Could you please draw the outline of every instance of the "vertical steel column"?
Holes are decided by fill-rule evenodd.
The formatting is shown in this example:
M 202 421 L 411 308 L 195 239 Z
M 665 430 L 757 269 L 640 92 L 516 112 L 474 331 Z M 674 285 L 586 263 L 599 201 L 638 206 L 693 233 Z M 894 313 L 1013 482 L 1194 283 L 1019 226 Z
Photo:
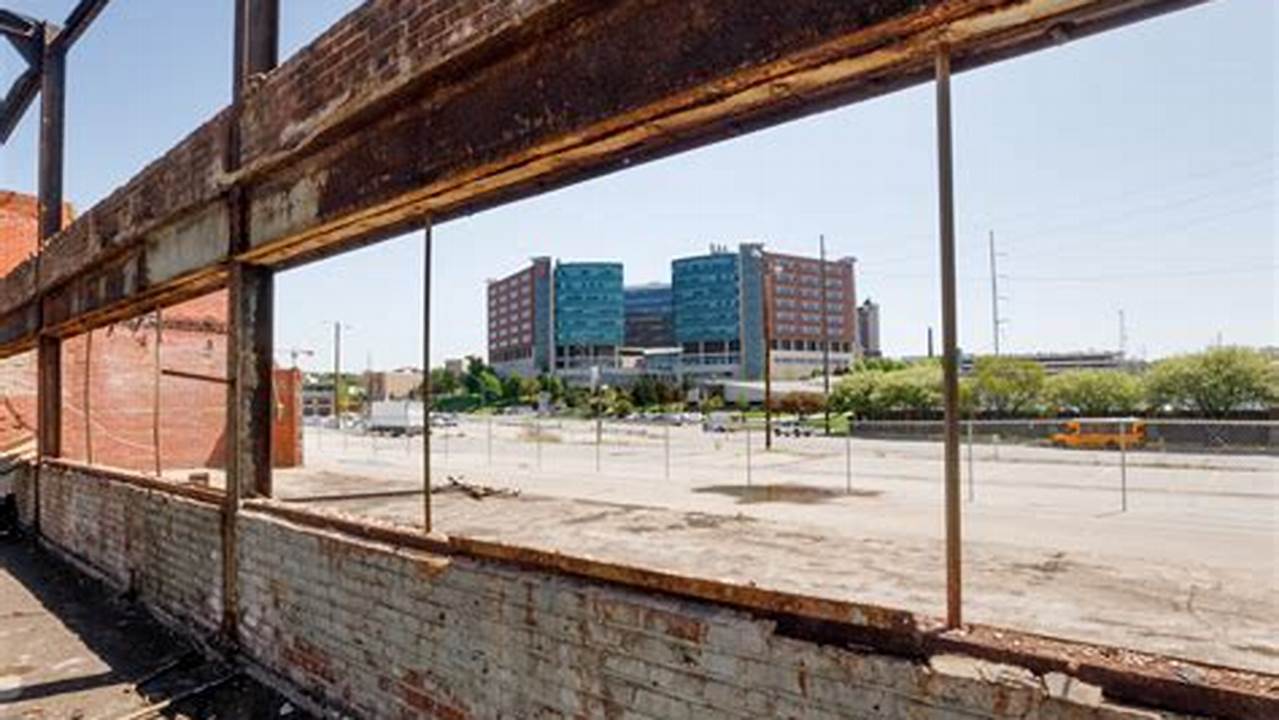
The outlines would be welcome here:
M 953 187 L 953 174 L 949 48 L 944 43 L 938 47 L 936 58 L 936 86 L 939 186 L 940 236 L 943 342 L 943 387 L 945 430 L 944 464 L 947 602 L 947 627 L 958 628 L 962 622 L 960 479 L 960 446 L 959 429 L 956 273 Z
M 231 317 L 228 360 L 233 379 L 229 389 L 232 399 L 229 416 L 228 494 L 271 497 L 271 477 L 273 400 L 272 386 L 273 362 L 273 273 L 270 268 L 246 263 L 234 263 L 231 267 L 230 290 Z
M 274 275 L 269 268 L 233 261 L 230 266 L 228 305 L 229 332 L 227 345 L 228 363 L 226 484 L 222 517 L 223 607 L 222 631 L 232 643 L 238 642 L 237 517 L 242 495 L 271 496 L 272 430 L 274 411 L 273 370 Z M 241 161 L 237 115 L 251 76 L 268 71 L 276 66 L 278 42 L 278 0 L 236 0 L 233 36 L 233 103 L 238 112 L 232 115 L 224 165 L 228 172 L 238 169 Z M 250 245 L 248 198 L 244 187 L 237 185 L 229 192 L 228 209 L 231 216 L 230 241 L 233 254 L 245 251 Z
M 46 241 L 60 231 L 62 226 L 65 119 L 65 51 L 52 45 L 58 30 L 49 24 L 45 24 L 41 77 L 41 110 L 38 170 L 38 222 L 40 239 L 37 251 L 37 275 L 40 255 Z M 61 339 L 44 333 L 42 326 L 37 348 L 37 469 L 35 473 L 33 523 L 38 532 L 40 517 L 40 461 L 47 457 L 61 456 L 61 406 L 62 396 L 61 359 Z M 43 327 L 43 301 L 40 322 Z
M 65 50 L 54 46 L 52 41 L 57 31 L 47 23 L 44 28 L 45 38 L 41 77 L 41 114 L 39 144 L 38 179 L 38 216 L 41 245 L 61 230 L 63 218 L 63 185 L 65 118 Z
M 424 530 L 428 533 L 432 531 L 431 474 L 431 405 L 432 399 L 430 353 L 431 319 L 431 305 L 433 229 L 429 218 L 424 228 L 423 303 L 423 351 L 424 379 L 423 392 L 424 412 L 423 495 Z M 491 425 L 490 427 L 490 458 L 491 456 Z
M 822 306 L 821 323 L 822 346 L 823 384 L 824 434 L 829 437 L 831 433 L 829 399 L 830 401 L 830 380 L 828 302 L 826 247 L 824 233 L 819 238 L 820 278 L 821 286 L 820 297 Z
M 152 418 L 153 422 L 154 468 L 157 477 L 162 477 L 162 461 L 160 425 L 161 419 L 161 394 L 162 372 L 161 361 L 162 324 L 163 320 L 162 310 L 157 309 L 155 313 L 155 326 L 153 360 L 154 364 L 154 372 L 153 381 L 154 389 Z
M 240 98 L 244 93 L 248 79 L 254 75 L 266 72 L 278 65 L 279 0 L 236 0 L 235 11 L 233 92 L 235 98 Z
M 775 284 L 772 278 L 772 265 L 765 259 L 763 263 L 763 286 L 764 342 L 765 346 L 764 361 L 764 393 L 763 400 L 765 416 L 765 450 L 771 450 L 773 430 L 772 423 L 772 380 L 771 376 L 773 333 L 773 324 L 772 317 L 774 305 L 772 295 L 775 290 Z

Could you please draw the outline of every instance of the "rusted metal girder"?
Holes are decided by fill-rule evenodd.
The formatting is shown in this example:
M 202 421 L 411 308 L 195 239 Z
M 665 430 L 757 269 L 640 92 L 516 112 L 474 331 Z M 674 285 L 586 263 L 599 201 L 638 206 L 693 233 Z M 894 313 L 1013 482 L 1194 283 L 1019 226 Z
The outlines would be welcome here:
M 962 557 L 959 462 L 960 458 L 958 396 L 957 292 L 953 176 L 952 125 L 950 82 L 950 49 L 943 43 L 936 49 L 936 97 L 941 295 L 943 332 L 942 383 L 944 411 L 944 460 L 943 464 L 946 576 L 946 616 L 948 629 L 960 628 L 962 622 Z
M 237 256 L 250 246 L 249 208 L 241 187 L 233 187 L 224 197 L 219 212 L 196 228 L 196 237 L 225 232 L 224 245 L 228 250 L 228 368 L 226 435 L 228 439 L 226 484 L 222 511 L 223 610 L 222 635 L 234 646 L 238 641 L 238 549 L 237 517 L 242 497 L 270 497 L 272 493 L 272 423 L 274 415 L 273 372 L 274 271 L 269 267 L 240 260 Z M 276 66 L 278 54 L 279 17 L 278 0 L 236 0 L 234 13 L 233 102 L 231 117 L 238 118 L 245 104 L 250 78 L 267 73 Z M 225 136 L 222 152 L 213 154 L 227 174 L 238 171 L 243 161 L 241 134 L 232 127 Z
M 1 357 L 29 343 L 20 308 L 42 296 L 59 333 L 77 332 L 224 284 L 231 259 L 286 266 L 419 228 L 423 215 L 436 223 L 632 164 L 932 79 L 935 38 L 944 33 L 958 71 L 1190 4 L 1193 0 L 720 0 L 588 2 L 584 0 L 496 0 L 477 18 L 438 16 L 395 3 L 368 3 L 309 46 L 281 72 L 270 73 L 252 88 L 235 111 L 223 112 L 52 242 L 32 292 L 27 281 L 0 282 Z M 247 204 L 249 248 L 233 247 L 229 239 L 232 187 L 242 192 Z M 239 139 L 244 161 L 232 171 L 213 162 L 231 136 Z M 373 27 L 391 35 L 370 37 Z
M 432 393 L 430 352 L 431 342 L 431 306 L 433 239 L 433 229 L 429 218 L 423 230 L 424 249 L 423 286 L 423 366 L 424 370 L 423 389 L 423 421 L 424 425 L 423 438 L 423 504 L 424 530 L 429 534 L 432 530 L 431 466 L 431 415 Z

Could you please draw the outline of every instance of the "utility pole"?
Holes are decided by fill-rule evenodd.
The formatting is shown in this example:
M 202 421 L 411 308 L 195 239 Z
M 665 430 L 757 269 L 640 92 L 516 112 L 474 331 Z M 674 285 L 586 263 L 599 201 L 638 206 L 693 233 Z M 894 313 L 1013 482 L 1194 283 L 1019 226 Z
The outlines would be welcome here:
M 338 320 L 333 323 L 334 331 L 334 355 L 333 359 L 334 367 L 333 408 L 336 428 L 340 430 L 342 426 L 342 421 L 340 408 L 342 379 L 341 374 L 341 336 L 342 324 Z
M 821 326 L 823 357 L 823 391 L 824 425 L 825 435 L 829 436 L 831 431 L 829 402 L 830 396 L 829 332 L 827 274 L 826 247 L 823 233 L 819 238 L 820 273 L 821 291 L 820 295 L 822 308 L 821 315 Z
M 989 258 L 991 291 L 993 346 L 995 356 L 1000 355 L 1000 338 L 1002 322 L 1000 318 L 999 309 L 1000 297 L 998 291 L 997 252 L 996 254 L 994 233 L 992 229 L 989 233 Z

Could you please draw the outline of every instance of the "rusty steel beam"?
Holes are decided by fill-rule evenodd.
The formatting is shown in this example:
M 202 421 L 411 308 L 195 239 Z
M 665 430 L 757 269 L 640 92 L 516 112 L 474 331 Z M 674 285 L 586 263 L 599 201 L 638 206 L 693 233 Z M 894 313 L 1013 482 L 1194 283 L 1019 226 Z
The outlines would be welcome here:
M 57 333 L 79 332 L 226 282 L 231 260 L 285 267 L 417 229 L 425 215 L 435 223 L 761 127 L 931 80 L 935 42 L 945 35 L 957 72 L 1183 6 L 1194 0 L 692 0 L 680 1 L 496 0 L 475 16 L 426 12 L 395 3 L 367 3 L 280 68 L 265 75 L 237 102 L 63 232 L 49 248 L 32 291 L 16 279 L 0 283 L 0 357 L 31 342 L 20 320 L 22 305 L 42 301 Z M 231 242 L 231 216 L 247 218 L 247 246 Z
M 228 493 L 251 497 L 271 497 L 271 453 L 273 402 L 271 378 L 273 369 L 273 272 L 270 268 L 236 262 L 232 267 L 229 297 L 231 310 L 228 344 L 228 365 L 234 379 L 228 386 Z
M 84 33 L 105 8 L 110 0 L 80 0 L 67 17 L 61 29 L 51 41 L 51 49 L 64 55 Z
M 244 95 L 248 81 L 256 75 L 268 72 L 278 65 L 279 23 L 279 0 L 236 0 L 235 13 L 233 86 L 233 97 L 240 98 Z
M 957 313 L 957 297 L 953 171 L 953 144 L 950 81 L 950 49 L 943 43 L 936 49 L 936 108 L 938 169 L 939 231 L 943 348 L 944 460 L 943 464 L 946 574 L 946 620 L 948 629 L 956 629 L 962 625 L 962 552 L 960 507 L 958 374 Z

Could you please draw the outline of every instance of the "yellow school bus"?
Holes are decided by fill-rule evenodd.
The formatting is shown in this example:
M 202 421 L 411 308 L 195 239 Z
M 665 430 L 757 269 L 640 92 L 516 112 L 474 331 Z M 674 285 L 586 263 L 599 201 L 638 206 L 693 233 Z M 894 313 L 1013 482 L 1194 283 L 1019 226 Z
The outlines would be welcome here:
M 1062 431 L 1051 436 L 1053 444 L 1061 447 L 1084 448 L 1102 448 L 1139 447 L 1146 442 L 1146 427 L 1144 421 L 1133 421 L 1125 423 L 1114 421 L 1098 422 L 1070 421 L 1063 424 Z

